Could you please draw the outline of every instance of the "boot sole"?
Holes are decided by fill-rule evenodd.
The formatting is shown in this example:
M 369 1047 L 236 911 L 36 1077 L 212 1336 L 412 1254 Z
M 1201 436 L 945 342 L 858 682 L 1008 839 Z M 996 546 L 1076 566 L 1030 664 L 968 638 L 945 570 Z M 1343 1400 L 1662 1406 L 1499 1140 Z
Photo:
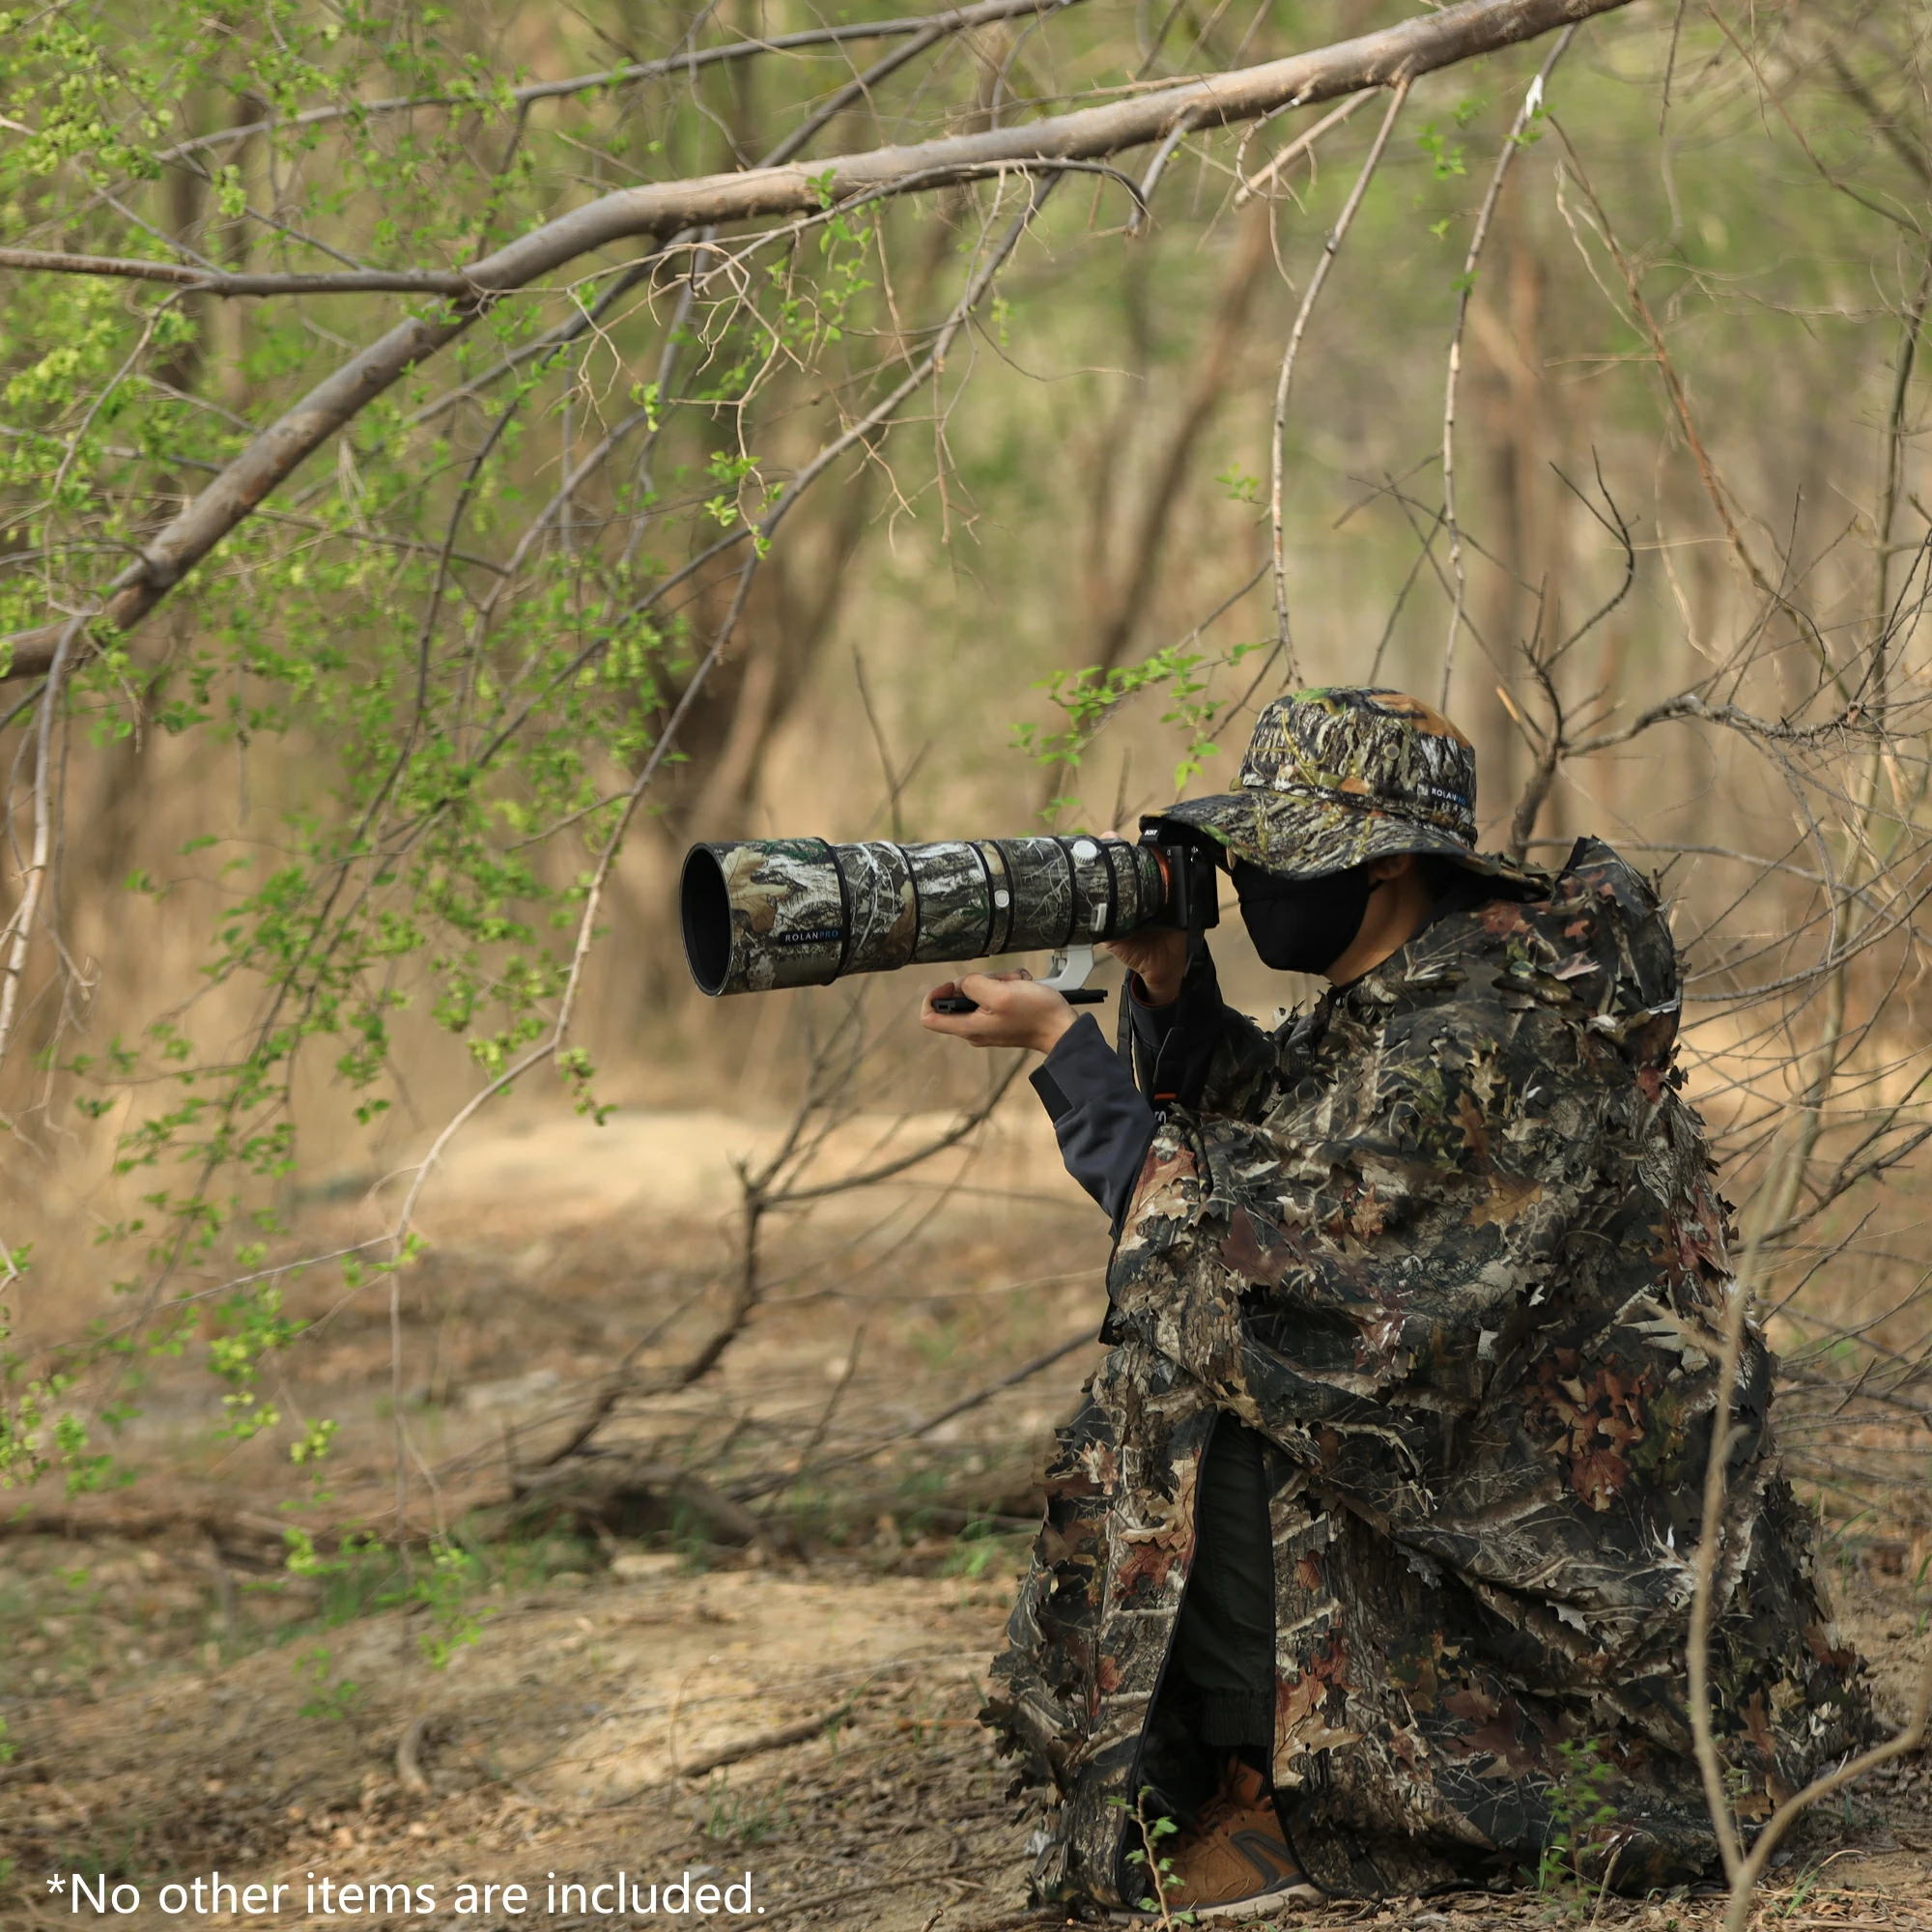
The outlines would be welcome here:
M 1325 1903 L 1327 1895 L 1312 1884 L 1302 1881 L 1223 1903 L 1192 1906 L 1176 1903 L 1169 1906 L 1170 1917 L 1178 1918 L 1185 1912 L 1195 1925 L 1238 1923 L 1261 1917 L 1284 1907 L 1305 1907 Z M 1136 1910 L 1111 1911 L 1108 1916 L 1110 1922 L 1139 1926 L 1159 1925 L 1159 1915 Z

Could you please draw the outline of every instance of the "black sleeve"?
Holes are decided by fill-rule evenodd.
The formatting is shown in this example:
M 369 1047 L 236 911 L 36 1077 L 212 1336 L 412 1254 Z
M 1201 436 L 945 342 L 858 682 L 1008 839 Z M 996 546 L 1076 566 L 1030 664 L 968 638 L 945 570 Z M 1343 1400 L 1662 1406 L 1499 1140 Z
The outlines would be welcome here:
M 1139 998 L 1139 976 L 1129 976 L 1125 994 L 1131 1025 L 1134 1065 L 1138 1083 L 1157 1110 L 1176 1105 L 1193 1110 L 1198 1104 L 1231 1015 L 1222 999 L 1213 961 L 1204 942 L 1193 948 L 1178 997 L 1167 1007 L 1149 1007 Z
M 1052 1120 L 1066 1170 L 1106 1211 L 1117 1233 L 1140 1174 L 1155 1125 L 1154 1108 L 1137 1087 L 1127 1066 L 1109 1045 L 1090 1012 L 1074 1021 L 1031 1078 Z
M 1134 1065 L 1132 1069 L 1108 1044 L 1091 1014 L 1081 1015 L 1031 1077 L 1049 1114 L 1067 1171 L 1107 1212 L 1117 1234 L 1141 1172 L 1160 1109 L 1197 1103 L 1228 1018 L 1211 960 L 1203 946 L 1191 961 L 1177 999 L 1166 1008 L 1148 1007 L 1138 996 L 1138 976 L 1130 976 L 1122 994 L 1129 1016 Z

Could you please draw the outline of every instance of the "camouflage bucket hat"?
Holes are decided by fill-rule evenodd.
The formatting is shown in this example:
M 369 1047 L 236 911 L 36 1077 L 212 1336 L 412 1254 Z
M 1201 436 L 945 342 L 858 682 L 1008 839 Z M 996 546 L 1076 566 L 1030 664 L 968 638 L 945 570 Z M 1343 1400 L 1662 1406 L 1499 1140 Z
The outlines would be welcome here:
M 1448 719 L 1411 696 L 1382 689 L 1326 688 L 1303 691 L 1270 702 L 1259 717 L 1240 774 L 1241 791 L 1183 802 L 1162 815 L 1166 820 L 1205 831 L 1236 856 L 1291 878 L 1319 878 L 1385 855 L 1436 853 L 1483 875 L 1517 881 L 1532 875 L 1500 855 L 1481 855 L 1474 848 L 1476 774 L 1474 747 Z

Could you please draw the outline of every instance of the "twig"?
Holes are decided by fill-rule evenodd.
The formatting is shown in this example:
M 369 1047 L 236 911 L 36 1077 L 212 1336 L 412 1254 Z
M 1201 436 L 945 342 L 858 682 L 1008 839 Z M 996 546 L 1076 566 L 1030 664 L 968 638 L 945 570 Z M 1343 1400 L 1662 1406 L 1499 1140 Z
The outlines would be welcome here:
M 87 620 L 77 615 L 65 625 L 40 699 L 33 795 L 34 826 L 30 858 L 22 879 L 20 898 L 7 926 L 0 934 L 9 947 L 0 992 L 0 1065 L 4 1063 L 18 1016 L 21 990 L 50 858 L 54 820 L 51 781 L 53 721 L 61 705 L 66 674 L 74 645 Z
M 1892 394 L 1887 420 L 1879 507 L 1875 519 L 1874 574 L 1870 621 L 1872 663 L 1865 681 L 1876 692 L 1881 708 L 1885 702 L 1890 625 L 1887 621 L 1891 533 L 1903 479 L 1905 438 L 1903 424 L 1918 339 L 1932 293 L 1932 252 L 1928 252 L 1917 290 L 1910 300 L 1895 363 Z
M 108 257 L 31 249 L 0 248 L 0 270 L 141 280 L 168 284 L 187 292 L 225 298 L 390 292 L 438 295 L 473 299 L 485 292 L 461 271 L 362 270 L 321 272 L 239 273 L 190 268 L 147 259 Z
M 1733 1450 L 1732 1403 L 1750 1304 L 1754 1294 L 1763 1241 L 1764 1216 L 1758 1215 L 1742 1262 L 1732 1280 L 1714 1383 L 1710 1441 L 1704 1476 L 1699 1541 L 1691 1563 L 1693 1585 L 1687 1637 L 1687 1669 L 1695 1757 L 1726 1877 L 1735 1884 L 1742 1865 L 1742 1854 L 1721 1760 L 1717 1749 L 1712 1721 L 1709 1648 L 1719 1549 L 1724 1539 L 1730 1456 Z M 1785 1146 L 1770 1163 L 1766 1197 L 1776 1199 L 1779 1179 L 1794 1151 Z
M 1444 494 L 1443 520 L 1449 531 L 1449 560 L 1455 587 L 1447 640 L 1445 644 L 1439 706 L 1447 710 L 1466 586 L 1457 505 L 1454 436 L 1463 331 L 1478 266 L 1510 166 L 1522 144 L 1523 131 L 1542 109 L 1548 78 L 1577 33 L 1574 25 L 1561 34 L 1528 87 L 1498 155 L 1471 237 L 1460 281 L 1447 365 L 1442 438 Z
M 706 1776 L 716 1770 L 813 1739 L 834 1725 L 850 1712 L 856 1699 L 850 1698 L 814 1717 L 800 1719 L 692 1756 L 677 1766 L 677 1776 L 687 1779 Z
M 1325 133 L 1342 125 L 1372 96 L 1367 91 L 1349 97 L 1342 104 L 1285 145 L 1256 175 L 1242 179 L 1235 196 L 1235 205 L 1237 209 L 1271 185 L 1284 167 L 1315 147 Z
M 1630 303 L 1651 343 L 1654 358 L 1696 466 L 1706 494 L 1718 514 L 1730 549 L 1751 582 L 1770 603 L 1784 611 L 1812 642 L 1823 663 L 1830 663 L 1815 625 L 1765 573 L 1746 546 L 1733 516 L 1729 499 L 1708 454 L 1660 327 L 1648 303 L 1634 266 L 1624 252 L 1566 130 L 1552 115 L 1551 124 L 1562 140 L 1571 168 L 1597 219 L 1597 232 L 1618 267 Z
M 838 1406 L 856 1373 L 865 1339 L 866 1327 L 863 1321 L 856 1329 L 846 1360 L 807 1442 L 794 1461 L 791 1482 L 800 1484 L 812 1470 L 812 1461 L 824 1439 Z
M 1270 529 L 1277 641 L 1285 659 L 1285 676 L 1291 686 L 1299 680 L 1289 623 L 1285 565 L 1284 513 L 1285 428 L 1288 400 L 1296 355 L 1311 313 L 1330 267 L 1378 167 L 1396 120 L 1406 99 L 1412 76 L 1405 71 L 1396 81 L 1389 105 L 1354 185 L 1334 227 L 1330 230 L 1293 326 L 1280 367 L 1273 407 L 1271 452 Z
M 1140 183 L 1135 210 L 1128 219 L 1127 232 L 1130 239 L 1137 239 L 1144 234 L 1150 217 L 1150 202 L 1172 156 L 1193 128 L 1192 119 L 1183 113 L 1161 140 Z
M 1666 123 L 1686 4 L 1686 0 L 1677 0 L 1673 14 L 1670 38 L 1662 91 L 1658 133 L 1662 137 Z

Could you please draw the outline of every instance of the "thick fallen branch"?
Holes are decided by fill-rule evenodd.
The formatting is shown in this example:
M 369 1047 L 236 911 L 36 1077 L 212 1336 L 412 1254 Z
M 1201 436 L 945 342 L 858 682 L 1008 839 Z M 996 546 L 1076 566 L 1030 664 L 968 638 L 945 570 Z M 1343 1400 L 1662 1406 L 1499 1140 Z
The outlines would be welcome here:
M 215 1501 L 142 1505 L 87 1499 L 43 1506 L 23 1506 L 0 1516 L 0 1538 L 54 1537 L 77 1541 L 109 1540 L 145 1543 L 186 1535 L 204 1538 L 235 1562 L 255 1570 L 279 1570 L 288 1552 L 287 1523 L 265 1513 Z M 333 1548 L 340 1540 L 340 1526 L 315 1535 L 317 1548 Z
M 95 618 L 111 633 L 130 630 L 303 460 L 412 368 L 464 332 L 492 296 L 518 290 L 586 254 L 647 236 L 657 245 L 677 233 L 731 222 L 821 212 L 829 203 L 933 188 L 1000 170 L 1023 171 L 1094 160 L 1166 138 L 1178 126 L 1199 130 L 1401 82 L 1626 5 L 1629 0 L 1464 0 L 1463 4 L 1318 50 L 1023 125 L 851 155 L 818 164 L 796 163 L 625 189 L 585 205 L 515 240 L 464 271 L 473 294 L 434 316 L 409 317 L 326 380 L 252 441 L 116 579 Z M 50 668 L 62 625 L 14 635 L 7 676 L 41 675 Z

